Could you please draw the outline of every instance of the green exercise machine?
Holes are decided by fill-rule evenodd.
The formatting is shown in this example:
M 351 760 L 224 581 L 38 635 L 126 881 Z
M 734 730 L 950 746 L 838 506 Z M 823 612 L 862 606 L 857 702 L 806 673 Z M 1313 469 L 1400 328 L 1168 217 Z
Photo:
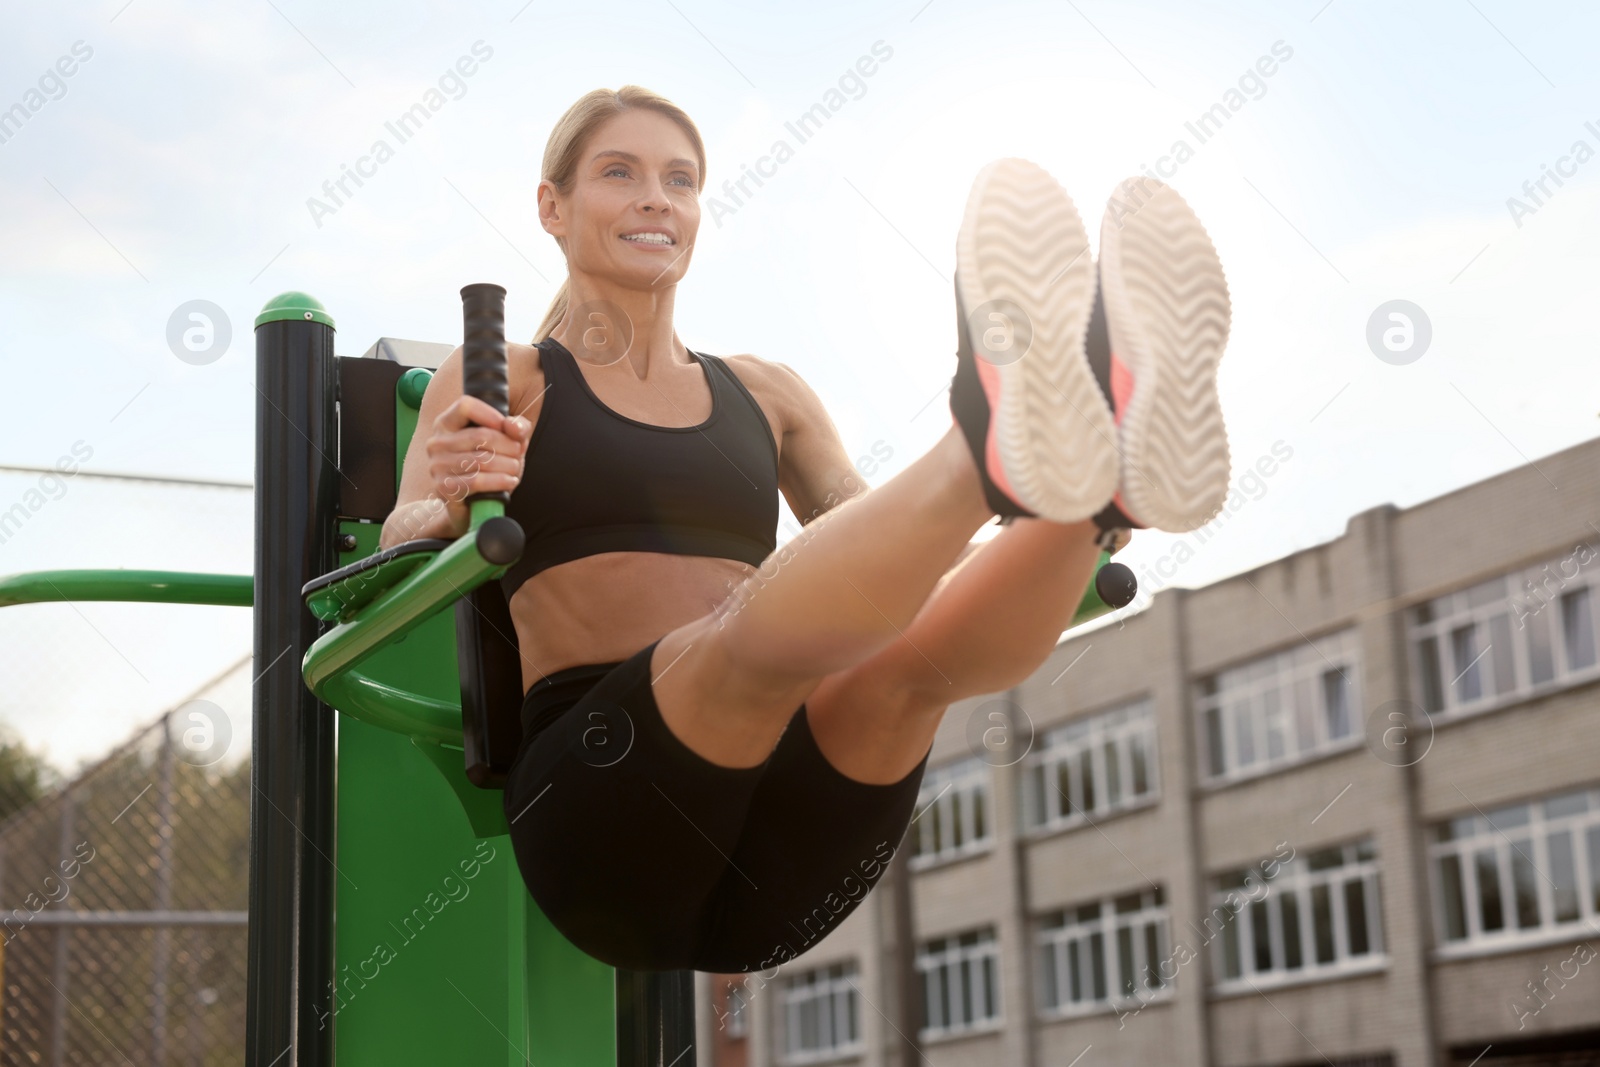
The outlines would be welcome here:
M 504 514 L 507 493 L 470 497 L 471 529 L 457 540 L 418 539 L 377 551 L 380 528 L 394 508 L 402 464 L 433 369 L 384 359 L 335 356 L 333 319 L 317 299 L 292 291 L 270 300 L 256 319 L 255 573 L 243 576 L 136 570 L 62 570 L 0 577 L 0 607 L 50 601 L 132 601 L 240 606 L 254 608 L 251 852 L 246 1067 L 392 1067 L 396 1064 L 533 1064 L 694 1067 L 693 973 L 616 971 L 575 948 L 547 921 L 524 887 L 508 836 L 500 791 L 520 741 L 522 678 L 515 631 L 498 579 L 521 555 L 524 531 Z M 464 392 L 508 412 L 503 287 L 478 283 L 462 288 Z M 1132 601 L 1132 573 L 1102 552 L 1099 570 L 1074 618 L 1075 625 Z

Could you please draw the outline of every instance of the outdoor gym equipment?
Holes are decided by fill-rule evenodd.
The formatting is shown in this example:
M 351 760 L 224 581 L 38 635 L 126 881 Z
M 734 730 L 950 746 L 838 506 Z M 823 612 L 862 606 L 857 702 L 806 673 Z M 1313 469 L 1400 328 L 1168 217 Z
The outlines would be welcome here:
M 377 552 L 432 368 L 334 355 L 334 321 L 321 303 L 301 292 L 272 298 L 256 319 L 255 572 L 244 576 L 137 570 L 61 570 L 0 577 L 0 607 L 65 599 L 253 606 L 255 663 L 246 1044 L 247 1067 L 487 1063 L 694 1067 L 693 973 L 616 971 L 576 949 L 551 925 L 526 891 L 511 848 L 499 792 L 519 743 L 522 679 L 516 633 L 498 579 L 521 555 L 524 531 L 505 515 L 506 492 L 470 496 L 470 529 L 458 539 L 417 539 Z M 464 392 L 508 412 L 503 287 L 483 282 L 462 288 Z M 1097 575 L 1076 612 L 1074 626 L 1132 601 L 1132 573 L 1102 552 Z

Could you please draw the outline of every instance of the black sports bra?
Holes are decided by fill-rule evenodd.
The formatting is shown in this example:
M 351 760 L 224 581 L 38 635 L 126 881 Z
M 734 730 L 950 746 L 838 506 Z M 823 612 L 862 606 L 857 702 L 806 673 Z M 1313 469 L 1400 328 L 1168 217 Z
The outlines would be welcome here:
M 691 427 L 660 427 L 630 419 L 606 407 L 588 385 L 573 355 L 553 337 L 537 343 L 547 388 L 528 449 L 522 479 L 511 494 L 506 514 L 520 523 L 527 537 L 523 555 L 499 580 L 508 603 L 527 578 L 556 564 L 607 551 L 642 551 L 730 558 L 759 566 L 774 549 L 779 508 L 777 446 L 765 414 L 743 384 L 719 357 L 692 352 L 712 389 L 713 407 L 706 421 Z

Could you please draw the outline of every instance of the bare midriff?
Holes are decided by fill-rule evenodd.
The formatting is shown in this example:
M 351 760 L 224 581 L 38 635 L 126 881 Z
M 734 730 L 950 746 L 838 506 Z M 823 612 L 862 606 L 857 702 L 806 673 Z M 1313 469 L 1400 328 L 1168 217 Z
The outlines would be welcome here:
M 544 676 L 572 666 L 623 661 L 672 630 L 712 612 L 755 567 L 741 561 L 714 557 L 627 551 L 601 553 L 555 565 L 532 576 L 512 595 L 510 609 L 522 655 L 523 691 Z
M 674 629 L 711 613 L 755 567 L 736 559 L 639 551 L 612 551 L 560 563 L 534 574 L 512 595 L 509 606 L 522 655 L 523 691 L 545 675 L 573 666 L 623 661 Z M 509 344 L 508 362 L 513 410 L 537 423 L 545 381 L 533 346 Z M 671 409 L 626 413 L 631 417 L 664 425 L 675 417 L 692 425 L 709 417 L 713 401 L 708 391 L 698 398 L 661 401 Z M 745 382 L 773 425 L 778 412 L 753 383 Z

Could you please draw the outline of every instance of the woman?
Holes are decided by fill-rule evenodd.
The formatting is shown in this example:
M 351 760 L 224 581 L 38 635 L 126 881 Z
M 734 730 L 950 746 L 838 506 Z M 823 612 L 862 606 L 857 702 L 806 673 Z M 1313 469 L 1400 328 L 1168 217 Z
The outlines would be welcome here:
M 973 186 L 957 243 L 958 352 L 951 392 L 952 427 L 933 448 L 881 487 L 865 491 L 819 398 L 789 366 L 750 355 L 714 357 L 686 349 L 673 328 L 674 295 L 691 262 L 706 175 L 704 144 L 690 117 L 658 95 L 634 86 L 588 93 L 561 118 L 547 144 L 537 196 L 541 223 L 562 248 L 570 272 L 532 345 L 508 345 L 511 417 L 461 393 L 460 348 L 442 364 L 426 394 L 383 543 L 466 533 L 468 494 L 504 490 L 529 539 L 522 560 L 502 578 L 524 660 L 524 738 L 504 793 L 519 870 L 545 915 L 578 947 L 614 967 L 747 972 L 795 957 L 849 914 L 881 875 L 908 825 L 936 727 L 951 702 L 1012 687 L 1041 665 L 1066 628 L 1104 545 L 1131 528 L 1195 529 L 1221 508 L 1230 471 L 1213 376 L 1229 324 L 1227 290 L 1210 240 L 1176 193 L 1147 178 L 1125 184 L 1103 229 L 1098 275 L 1074 204 L 1043 170 L 1017 159 L 989 164 Z M 779 491 L 806 526 L 775 552 Z M 969 538 L 998 514 L 1006 528 L 976 551 Z

